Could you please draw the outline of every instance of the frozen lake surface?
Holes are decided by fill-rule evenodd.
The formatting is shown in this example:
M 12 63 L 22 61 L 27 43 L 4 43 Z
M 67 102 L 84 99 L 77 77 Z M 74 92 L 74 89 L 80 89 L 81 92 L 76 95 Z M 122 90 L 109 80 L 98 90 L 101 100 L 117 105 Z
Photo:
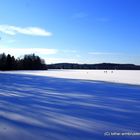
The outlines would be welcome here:
M 104 82 L 85 80 L 78 80 L 58 78 L 54 77 L 40 76 L 21 74 L 23 75 L 15 74 L 1 73 L 0 76 L 0 140 L 69 140 L 130 140 L 139 140 L 140 136 L 105 136 L 104 133 L 107 132 L 116 132 L 120 133 L 125 132 L 136 132 L 140 133 L 140 86 L 121 84 L 116 84 Z
M 140 70 L 66 70 L 60 69 L 58 70 L 36 71 L 11 71 L 5 72 L 3 73 L 8 73 L 25 74 L 33 75 L 44 76 L 55 77 L 60 78 L 75 79 L 90 80 L 94 80 L 110 82 L 117 83 L 123 83 L 127 84 L 140 85 Z

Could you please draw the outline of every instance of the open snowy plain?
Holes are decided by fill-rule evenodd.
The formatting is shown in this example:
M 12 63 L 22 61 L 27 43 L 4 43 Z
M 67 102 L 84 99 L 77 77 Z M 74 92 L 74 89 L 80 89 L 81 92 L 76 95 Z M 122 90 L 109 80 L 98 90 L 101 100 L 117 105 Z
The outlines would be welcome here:
M 0 140 L 32 140 L 30 139 L 39 140 L 123 140 L 140 140 L 140 71 L 107 71 L 75 70 L 51 70 L 49 71 L 30 71 L 8 72 L 1 72 L 0 75 Z

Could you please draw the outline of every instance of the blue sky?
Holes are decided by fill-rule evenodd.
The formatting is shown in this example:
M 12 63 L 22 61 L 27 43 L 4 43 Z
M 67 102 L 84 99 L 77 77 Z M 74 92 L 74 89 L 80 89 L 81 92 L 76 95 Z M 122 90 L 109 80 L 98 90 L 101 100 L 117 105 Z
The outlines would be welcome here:
M 140 64 L 140 1 L 138 0 L 1 0 L 0 3 L 0 53 L 5 52 L 13 54 L 17 57 L 29 53 L 35 53 L 37 54 L 46 60 L 46 63 L 68 62 L 81 63 L 99 63 L 103 62 L 128 63 Z

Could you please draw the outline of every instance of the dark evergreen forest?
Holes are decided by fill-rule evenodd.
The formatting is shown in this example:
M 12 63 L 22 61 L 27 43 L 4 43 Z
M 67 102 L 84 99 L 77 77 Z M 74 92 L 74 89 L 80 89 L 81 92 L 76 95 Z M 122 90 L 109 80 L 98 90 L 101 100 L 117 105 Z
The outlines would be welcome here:
M 9 70 L 43 70 L 47 69 L 45 63 L 45 61 L 38 56 L 37 56 L 34 54 L 24 55 L 24 57 L 22 58 L 17 58 L 17 59 L 13 56 L 9 55 L 11 54 L 6 55 L 5 53 L 1 54 L 0 55 L 0 70 L 4 70 L 2 71 Z

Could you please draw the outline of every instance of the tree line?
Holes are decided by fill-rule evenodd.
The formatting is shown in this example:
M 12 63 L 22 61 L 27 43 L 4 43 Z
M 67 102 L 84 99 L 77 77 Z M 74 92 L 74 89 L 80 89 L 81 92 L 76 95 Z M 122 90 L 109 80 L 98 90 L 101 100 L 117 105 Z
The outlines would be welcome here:
M 17 59 L 13 56 L 9 55 L 11 54 L 5 55 L 7 54 L 3 53 L 1 54 L 0 55 L 0 70 L 33 70 L 39 70 L 56 69 L 94 69 L 101 69 L 124 70 L 140 70 L 140 65 L 128 64 L 121 64 L 109 63 L 91 64 L 80 64 L 70 63 L 66 63 L 50 64 L 46 65 L 44 60 L 42 59 L 38 56 L 34 54 L 25 55 L 21 58 L 17 58 Z
M 17 59 L 13 56 L 9 55 L 11 54 L 5 55 L 7 54 L 4 53 L 0 54 L 0 70 L 4 70 L 2 71 L 7 70 L 43 70 L 47 69 L 45 62 L 45 61 L 38 56 L 34 54 L 24 55 L 24 57 L 22 58 L 17 58 Z

